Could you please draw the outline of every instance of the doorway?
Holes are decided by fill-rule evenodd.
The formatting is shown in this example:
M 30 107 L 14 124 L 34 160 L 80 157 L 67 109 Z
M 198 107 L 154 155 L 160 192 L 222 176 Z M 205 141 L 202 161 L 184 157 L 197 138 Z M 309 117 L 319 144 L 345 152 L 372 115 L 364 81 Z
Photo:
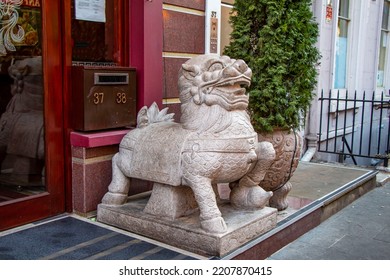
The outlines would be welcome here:
M 65 206 L 65 166 L 63 112 L 63 75 L 61 29 L 60 1 L 47 1 L 37 0 L 31 1 L 14 0 L 1 2 L 0 10 L 0 230 L 6 229 L 64 212 Z
M 94 65 L 106 67 L 115 66 L 129 66 L 129 14 L 131 1 L 120 0 L 90 1 L 62 0 L 0 0 L 0 188 L 0 231 L 59 214 L 68 211 L 72 211 L 71 162 L 69 134 L 72 129 L 70 123 L 73 108 L 70 103 L 71 87 L 71 67 L 79 65 Z M 104 7 L 97 7 L 97 12 L 104 12 L 104 18 L 87 18 L 96 10 L 84 9 L 87 4 L 104 3 Z M 75 16 L 78 4 L 82 13 Z

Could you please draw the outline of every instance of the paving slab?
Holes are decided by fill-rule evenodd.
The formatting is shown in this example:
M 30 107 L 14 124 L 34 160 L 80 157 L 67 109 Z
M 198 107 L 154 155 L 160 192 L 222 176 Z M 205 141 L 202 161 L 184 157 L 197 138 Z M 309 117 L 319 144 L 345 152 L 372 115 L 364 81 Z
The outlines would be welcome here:
M 300 162 L 296 171 L 293 175 L 290 181 L 293 186 L 288 196 L 303 198 L 314 201 L 332 192 L 346 184 L 370 172 L 370 170 L 360 168 L 348 167 L 336 165 Z
M 390 260 L 390 183 L 386 183 L 383 187 L 377 187 L 352 203 L 325 221 L 315 228 L 308 232 L 270 256 L 269 259 L 280 260 L 324 259 L 329 260 L 357 260 L 361 259 L 370 260 Z
M 307 162 L 301 162 L 298 167 L 291 180 L 293 186 L 291 191 L 288 196 L 289 208 L 278 213 L 278 223 L 275 228 L 241 248 L 224 257 L 224 259 L 263 259 L 268 257 L 306 233 L 309 232 L 333 215 L 357 199 L 376 187 L 376 177 L 377 171 L 370 169 L 360 168 L 330 164 L 323 164 Z M 330 233 L 328 231 L 327 235 L 332 236 L 334 240 L 328 241 L 328 247 L 336 240 L 341 237 L 338 232 Z M 343 251 L 339 253 L 343 256 Z

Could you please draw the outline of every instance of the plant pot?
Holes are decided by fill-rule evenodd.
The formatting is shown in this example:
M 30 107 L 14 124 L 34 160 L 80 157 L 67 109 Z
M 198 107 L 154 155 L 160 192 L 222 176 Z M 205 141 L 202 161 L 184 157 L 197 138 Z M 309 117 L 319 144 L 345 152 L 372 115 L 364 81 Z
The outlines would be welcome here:
M 260 185 L 264 190 L 274 192 L 269 202 L 269 206 L 276 208 L 280 211 L 285 209 L 288 207 L 287 196 L 293 185 L 289 181 L 297 167 L 301 153 L 302 147 L 302 138 L 298 133 L 291 130 L 286 130 L 276 129 L 270 133 L 258 133 L 259 142 L 264 141 L 272 142 L 276 155 L 275 160 L 271 165 Z

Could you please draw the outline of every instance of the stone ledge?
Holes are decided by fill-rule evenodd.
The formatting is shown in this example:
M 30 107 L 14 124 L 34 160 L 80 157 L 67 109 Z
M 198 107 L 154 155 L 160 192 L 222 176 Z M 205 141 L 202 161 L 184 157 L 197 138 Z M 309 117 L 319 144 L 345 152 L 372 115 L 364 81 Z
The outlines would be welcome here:
M 71 132 L 70 137 L 70 141 L 72 146 L 77 147 L 82 147 L 89 148 L 105 146 L 119 144 L 122 139 L 131 129 L 124 129 L 120 130 L 107 131 L 97 132 Z
M 208 233 L 200 228 L 199 217 L 199 211 L 188 216 L 179 218 L 173 221 L 168 220 L 161 217 L 147 214 L 143 212 L 145 206 L 149 197 L 137 199 L 120 206 L 111 206 L 100 204 L 98 206 L 98 221 L 104 223 L 138 234 L 142 235 L 167 244 L 195 253 L 207 256 L 216 256 L 220 257 L 242 246 L 246 243 L 275 227 L 277 222 L 277 210 L 269 207 L 254 211 L 248 211 L 236 210 L 228 203 L 224 203 L 219 206 L 228 228 L 227 232 L 223 234 L 214 234 Z

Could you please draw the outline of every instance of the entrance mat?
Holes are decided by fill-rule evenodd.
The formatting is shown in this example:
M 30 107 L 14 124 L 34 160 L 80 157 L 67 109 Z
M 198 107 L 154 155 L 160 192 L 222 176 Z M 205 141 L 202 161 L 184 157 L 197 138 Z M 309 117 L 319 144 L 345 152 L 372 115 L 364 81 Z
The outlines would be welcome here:
M 88 221 L 83 221 L 73 217 L 67 216 L 62 218 L 37 225 L 29 228 L 4 235 L 0 234 L 0 260 L 47 260 L 51 259 L 64 260 L 75 260 L 88 259 L 111 260 L 184 260 L 197 259 L 193 256 L 184 254 L 182 252 L 167 248 L 100 226 Z

